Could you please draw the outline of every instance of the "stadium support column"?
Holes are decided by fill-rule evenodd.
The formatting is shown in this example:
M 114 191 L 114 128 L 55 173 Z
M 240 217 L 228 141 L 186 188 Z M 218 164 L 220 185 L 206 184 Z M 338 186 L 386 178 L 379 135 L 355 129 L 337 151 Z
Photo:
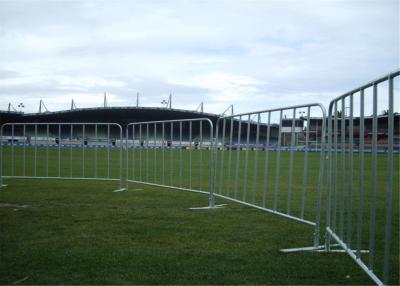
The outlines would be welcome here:
M 76 109 L 76 105 L 73 99 L 71 101 L 71 109 L 69 110 L 73 110 Z
M 234 112 L 234 109 L 233 104 L 231 105 L 225 110 L 224 111 L 221 115 L 224 116 L 226 116 L 224 115 L 228 112 L 227 111 L 231 110 L 231 114 L 229 115 L 233 116 Z
M 196 108 L 196 111 L 198 111 L 202 113 L 203 113 L 203 102 L 199 103 L 201 104 Z
M 8 105 L 8 112 L 11 112 L 12 110 L 16 112 L 17 111 L 11 103 L 11 101 Z M 22 108 L 23 106 L 23 104 L 21 103 L 17 106 Z
M 104 92 L 104 108 L 107 108 L 108 106 L 106 95 L 106 92 Z
M 45 105 L 42 99 L 40 99 L 39 108 L 38 113 L 42 113 L 42 105 L 43 107 L 44 108 L 45 112 L 49 112 L 49 111 Z

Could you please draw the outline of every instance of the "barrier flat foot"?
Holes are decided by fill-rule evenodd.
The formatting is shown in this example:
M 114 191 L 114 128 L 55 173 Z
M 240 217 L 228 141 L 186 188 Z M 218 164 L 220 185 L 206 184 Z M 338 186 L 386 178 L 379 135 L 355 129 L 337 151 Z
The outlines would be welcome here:
M 123 188 L 115 190 L 112 192 L 121 192 L 126 191 L 126 188 Z
M 334 249 L 332 250 L 326 251 L 324 252 L 340 253 L 347 253 L 347 251 L 342 249 Z M 360 253 L 369 253 L 369 250 L 360 250 Z M 357 250 L 351 250 L 349 251 L 356 252 L 357 252 Z
M 197 207 L 189 208 L 189 210 L 206 210 L 215 209 L 226 208 L 224 207 L 228 204 L 220 204 L 222 205 L 218 205 L 203 207 Z
M 315 246 L 309 247 L 294 248 L 284 249 L 280 249 L 280 252 L 286 253 L 303 252 L 324 252 L 341 253 L 345 253 L 346 251 L 342 249 L 331 249 L 327 250 L 325 247 L 325 245 L 320 245 L 316 247 Z M 360 253 L 369 253 L 369 250 L 360 250 Z M 332 247 L 337 247 L 340 245 L 336 244 L 333 244 L 329 246 Z M 349 251 L 356 252 L 357 252 L 357 250 L 351 250 Z
M 316 246 L 296 248 L 280 249 L 280 252 L 286 253 L 301 252 L 320 252 L 322 249 L 324 252 L 325 245 L 319 245 L 321 246 Z

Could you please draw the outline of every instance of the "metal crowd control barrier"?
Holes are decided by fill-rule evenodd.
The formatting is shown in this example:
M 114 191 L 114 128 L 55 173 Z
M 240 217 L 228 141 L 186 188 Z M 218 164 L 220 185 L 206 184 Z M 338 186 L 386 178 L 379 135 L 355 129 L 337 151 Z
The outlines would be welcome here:
M 126 134 L 126 189 L 129 182 L 138 183 L 189 191 L 207 194 L 209 195 L 209 207 L 192 209 L 203 209 L 219 207 L 215 205 L 214 196 L 214 183 L 213 124 L 208 118 L 199 118 L 197 119 L 190 119 L 143 122 L 131 123 L 127 125 Z
M 399 156 L 394 156 L 394 149 L 399 149 L 399 110 L 395 111 L 394 82 L 397 81 L 397 97 L 400 71 L 397 71 L 351 91 L 331 101 L 329 106 L 328 129 L 328 150 L 329 162 L 328 166 L 326 250 L 331 251 L 331 241 L 334 240 L 378 285 L 389 284 L 397 284 L 399 279 L 389 275 L 399 271 L 398 264 L 399 221 L 393 210 L 393 203 L 399 208 Z
M 216 139 L 216 182 L 215 195 L 219 197 L 272 213 L 303 223 L 310 225 L 315 228 L 313 247 L 283 250 L 288 252 L 319 249 L 321 210 L 322 191 L 325 161 L 324 154 L 326 119 L 325 108 L 319 104 L 309 104 L 240 114 L 221 118 L 217 122 Z
M 76 179 L 111 180 L 119 181 L 120 187 L 117 191 L 123 190 L 122 179 L 122 162 L 123 148 L 122 129 L 120 125 L 112 123 L 8 123 L 1 126 L 0 135 L 0 185 L 3 186 L 3 178 Z

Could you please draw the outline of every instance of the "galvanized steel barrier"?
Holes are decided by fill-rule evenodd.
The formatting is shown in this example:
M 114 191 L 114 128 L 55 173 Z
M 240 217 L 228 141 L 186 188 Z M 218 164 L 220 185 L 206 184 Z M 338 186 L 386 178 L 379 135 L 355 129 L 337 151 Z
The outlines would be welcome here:
M 131 123 L 127 125 L 126 134 L 126 189 L 129 182 L 146 184 L 208 194 L 209 196 L 209 206 L 201 209 L 220 207 L 215 205 L 213 192 L 214 188 L 214 175 L 213 133 L 214 135 L 213 123 L 208 118 L 199 118 L 195 119 L 189 119 L 143 122 Z
M 393 211 L 393 203 L 399 209 L 399 156 L 394 156 L 395 151 L 399 152 L 399 110 L 395 110 L 394 84 L 397 80 L 397 97 L 400 71 L 397 71 L 351 91 L 331 101 L 329 106 L 328 129 L 328 153 L 329 159 L 327 179 L 327 205 L 326 250 L 331 251 L 331 240 L 335 241 L 373 280 L 378 285 L 399 283 L 389 274 L 398 271 L 399 235 L 399 221 Z M 384 180 L 386 184 L 378 185 L 379 179 Z M 395 129 L 398 137 L 394 139 Z
M 123 147 L 122 129 L 120 125 L 112 123 L 8 123 L 1 126 L 0 135 L 0 185 L 3 186 L 3 178 L 77 179 L 110 180 L 119 181 L 119 191 L 123 190 L 122 173 Z
M 319 104 L 309 104 L 282 108 L 258 111 L 223 117 L 218 120 L 216 130 L 216 180 L 215 195 L 236 202 L 282 216 L 315 227 L 313 246 L 306 249 L 319 249 L 320 234 L 321 206 L 324 170 L 324 154 L 326 119 L 326 113 L 324 107 Z M 295 164 L 296 160 L 301 160 L 302 164 Z M 294 251 L 299 249 L 285 251 Z

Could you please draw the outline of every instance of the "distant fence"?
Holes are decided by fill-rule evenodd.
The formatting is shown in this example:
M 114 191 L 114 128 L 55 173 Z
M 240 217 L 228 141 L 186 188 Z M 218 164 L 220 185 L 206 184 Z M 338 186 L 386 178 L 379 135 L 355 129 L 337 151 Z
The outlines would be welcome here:
M 43 178 L 78 179 L 115 180 L 120 181 L 120 188 L 122 188 L 122 171 L 123 149 L 122 129 L 120 125 L 111 123 L 8 123 L 1 126 L 0 135 L 0 185 L 2 185 L 2 178 Z
M 329 106 L 328 129 L 328 152 L 329 162 L 328 166 L 326 248 L 330 251 L 332 239 L 340 245 L 350 256 L 378 285 L 387 284 L 390 280 L 390 271 L 394 272 L 398 271 L 398 255 L 395 262 L 390 254 L 392 250 L 398 253 L 399 229 L 398 218 L 394 217 L 393 209 L 394 199 L 398 204 L 399 181 L 398 169 L 394 174 L 394 166 L 399 165 L 398 156 L 394 159 L 394 81 L 399 79 L 400 72 L 398 71 L 353 90 L 331 101 Z M 373 122 L 368 145 L 369 153 L 365 154 L 366 148 L 365 125 L 366 117 Z M 379 137 L 383 128 L 387 134 L 387 139 L 382 142 Z M 380 178 L 385 181 L 386 185 L 377 185 Z M 386 152 L 379 154 L 379 150 L 382 145 Z M 368 254 L 363 254 L 362 249 L 368 250 Z M 390 283 L 397 283 L 392 279 Z M 393 225 L 395 230 L 393 234 Z

